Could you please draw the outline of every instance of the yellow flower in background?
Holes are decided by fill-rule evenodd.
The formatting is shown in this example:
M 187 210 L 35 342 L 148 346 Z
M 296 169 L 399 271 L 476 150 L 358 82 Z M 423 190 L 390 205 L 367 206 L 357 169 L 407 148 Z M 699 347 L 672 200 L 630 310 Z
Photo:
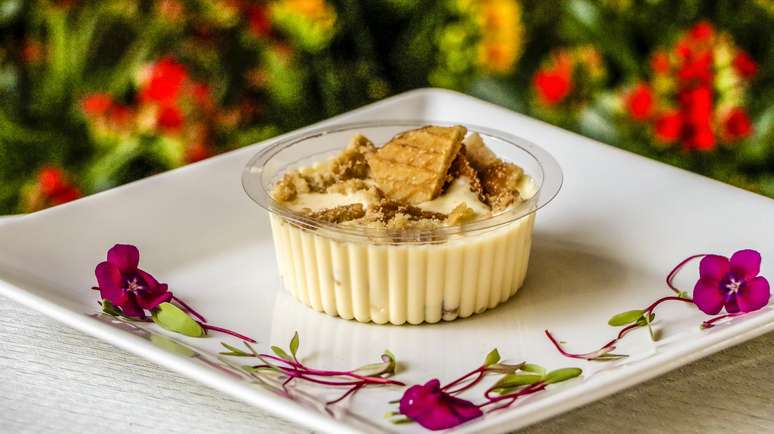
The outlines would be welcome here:
M 278 0 L 270 4 L 271 21 L 288 36 L 299 48 L 311 52 L 316 52 L 326 47 L 335 34 L 335 28 L 337 21 L 337 15 L 335 9 L 326 0 Z
M 439 55 L 438 66 L 430 73 L 429 80 L 433 85 L 463 89 L 474 79 L 481 74 L 507 74 L 512 72 L 523 51 L 524 37 L 521 6 L 518 0 L 455 0 L 447 5 L 454 18 L 438 30 L 436 37 Z
M 501 74 L 511 72 L 522 51 L 523 45 L 523 27 L 521 23 L 521 7 L 515 0 L 487 0 L 478 2 L 476 21 L 480 30 L 480 40 L 478 46 L 478 63 L 482 71 Z

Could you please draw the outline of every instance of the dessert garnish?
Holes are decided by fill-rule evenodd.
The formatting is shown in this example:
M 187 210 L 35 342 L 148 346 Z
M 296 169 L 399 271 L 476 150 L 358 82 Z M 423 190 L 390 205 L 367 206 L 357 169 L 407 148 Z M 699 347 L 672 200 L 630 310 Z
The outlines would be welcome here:
M 296 212 L 316 220 L 328 223 L 379 228 L 390 231 L 421 230 L 468 223 L 503 211 L 529 197 L 529 178 L 516 164 L 500 160 L 485 144 L 477 133 L 468 134 L 464 126 L 427 126 L 419 129 L 402 132 L 378 148 L 363 135 L 356 135 L 341 154 L 330 160 L 286 172 L 273 188 L 272 198 Z
M 298 351 L 300 344 L 300 338 L 296 331 L 290 342 L 287 351 L 277 346 L 270 347 L 275 355 L 258 353 L 249 343 L 245 342 L 246 351 L 224 343 L 220 343 L 229 351 L 218 353 L 222 355 L 257 359 L 262 363 L 242 366 L 243 370 L 252 375 L 276 375 L 282 382 L 282 388 L 287 392 L 287 387 L 294 381 L 303 381 L 320 385 L 339 388 L 346 388 L 345 392 L 335 399 L 328 401 L 325 405 L 333 405 L 354 394 L 364 387 L 381 385 L 386 386 L 390 385 L 405 386 L 405 384 L 395 380 L 390 379 L 396 372 L 396 357 L 387 349 L 381 356 L 381 362 L 365 365 L 359 368 L 348 371 L 325 370 L 310 368 L 298 360 Z
M 548 372 L 545 368 L 536 364 L 526 363 L 512 364 L 502 363 L 497 349 L 493 349 L 486 357 L 482 365 L 442 387 L 438 379 L 432 379 L 423 384 L 414 385 L 406 389 L 402 397 L 395 402 L 399 403 L 399 411 L 388 413 L 386 417 L 399 417 L 392 422 L 399 423 L 414 421 L 429 430 L 441 430 L 451 428 L 482 416 L 486 413 L 508 408 L 520 398 L 542 391 L 550 385 L 572 379 L 581 375 L 583 370 L 576 368 L 563 368 Z M 479 404 L 458 397 L 461 393 L 474 387 L 490 374 L 500 375 L 500 378 L 483 392 L 483 401 Z
M 655 319 L 655 308 L 666 301 L 677 301 L 694 305 L 705 314 L 716 315 L 725 309 L 726 313 L 703 321 L 700 327 L 704 329 L 714 327 L 718 322 L 759 310 L 768 304 L 770 293 L 769 283 L 765 277 L 759 276 L 761 260 L 761 254 L 755 250 L 747 249 L 735 252 L 730 259 L 724 256 L 712 254 L 699 254 L 690 256 L 679 263 L 666 277 L 666 285 L 677 295 L 663 297 L 655 301 L 643 309 L 629 310 L 613 316 L 608 322 L 610 326 L 623 327 L 616 337 L 595 351 L 579 354 L 567 352 L 549 331 L 545 329 L 545 334 L 558 351 L 566 357 L 596 361 L 611 361 L 627 357 L 627 355 L 612 353 L 619 341 L 632 330 L 642 327 L 648 327 L 651 339 L 655 342 L 659 337 L 651 325 Z M 692 299 L 687 292 L 677 288 L 674 283 L 675 276 L 690 262 L 700 258 L 699 279 L 694 286 Z
M 255 342 L 253 339 L 228 329 L 208 324 L 205 318 L 171 292 L 166 283 L 161 283 L 149 273 L 139 268 L 140 252 L 135 245 L 117 244 L 107 251 L 107 259 L 96 266 L 95 273 L 98 286 L 91 288 L 100 292 L 101 299 L 100 304 L 104 314 L 136 321 L 151 321 L 168 330 L 192 337 L 205 336 L 208 330 L 228 334 L 248 342 Z M 145 311 L 149 311 L 151 319 L 149 320 Z

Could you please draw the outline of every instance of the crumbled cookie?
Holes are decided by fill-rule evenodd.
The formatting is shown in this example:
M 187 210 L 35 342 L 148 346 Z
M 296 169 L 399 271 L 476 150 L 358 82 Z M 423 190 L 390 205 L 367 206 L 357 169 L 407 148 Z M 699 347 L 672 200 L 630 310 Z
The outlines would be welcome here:
M 370 169 L 366 159 L 366 155 L 373 153 L 376 149 L 372 142 L 363 135 L 357 134 L 340 155 L 335 158 L 331 165 L 331 172 L 338 180 L 359 179 L 364 179 L 368 177 Z
M 300 194 L 311 192 L 309 185 L 304 177 L 298 171 L 288 171 L 280 181 L 276 183 L 271 194 L 273 199 L 280 202 L 288 202 L 293 200 Z
M 445 222 L 450 225 L 455 225 L 465 223 L 472 220 L 476 217 L 476 213 L 473 209 L 468 206 L 463 202 L 456 206 L 448 216 Z
M 431 200 L 439 195 L 451 163 L 456 157 L 466 132 L 463 126 L 447 127 L 435 127 L 431 126 L 405 132 L 397 136 L 377 151 L 365 156 L 371 171 L 371 175 L 388 198 L 413 204 Z
M 483 202 L 485 201 L 485 197 L 484 193 L 477 170 L 472 165 L 466 155 L 466 149 L 464 144 L 453 162 L 448 172 L 444 190 L 456 179 L 463 177 L 467 178 L 470 190 L 478 195 L 479 199 Z
M 519 201 L 520 197 L 518 189 L 519 181 L 523 174 L 523 169 L 516 165 L 508 162 L 499 161 L 486 167 L 482 173 L 482 184 L 487 201 L 491 208 L 495 211 L 503 210 L 512 204 Z
M 327 187 L 326 191 L 327 193 L 350 194 L 359 191 L 368 190 L 370 187 L 370 185 L 362 179 L 354 178 L 350 179 L 338 181 L 331 185 Z
M 369 207 L 366 214 L 367 219 L 379 221 L 386 223 L 390 222 L 397 217 L 399 221 L 404 219 L 403 216 L 410 221 L 427 220 L 431 220 L 442 221 L 446 219 L 446 215 L 441 213 L 426 211 L 414 206 L 396 201 L 386 199 Z
M 362 204 L 357 203 L 355 204 L 343 205 L 338 207 L 325 209 L 307 214 L 308 216 L 314 219 L 338 224 L 364 217 L 366 212 Z

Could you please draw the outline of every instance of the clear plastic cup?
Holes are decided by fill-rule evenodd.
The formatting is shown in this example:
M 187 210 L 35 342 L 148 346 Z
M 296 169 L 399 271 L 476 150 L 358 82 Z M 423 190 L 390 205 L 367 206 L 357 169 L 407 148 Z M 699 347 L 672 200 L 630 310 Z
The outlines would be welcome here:
M 522 286 L 527 272 L 535 213 L 556 196 L 562 185 L 562 172 L 556 160 L 543 149 L 525 140 L 497 130 L 463 124 L 469 133 L 479 133 L 488 147 L 501 158 L 521 166 L 533 180 L 534 194 L 518 205 L 490 217 L 461 225 L 399 233 L 378 228 L 340 225 L 315 220 L 295 212 L 270 197 L 274 184 L 289 170 L 306 167 L 339 154 L 356 134 L 361 133 L 379 146 L 400 132 L 428 125 L 458 125 L 453 123 L 422 120 L 403 120 L 345 124 L 316 129 L 281 139 L 262 148 L 248 163 L 243 173 L 242 183 L 249 197 L 269 212 L 280 275 L 287 290 L 300 302 L 318 311 L 343 318 L 366 322 L 401 324 L 446 321 L 483 312 L 509 299 Z

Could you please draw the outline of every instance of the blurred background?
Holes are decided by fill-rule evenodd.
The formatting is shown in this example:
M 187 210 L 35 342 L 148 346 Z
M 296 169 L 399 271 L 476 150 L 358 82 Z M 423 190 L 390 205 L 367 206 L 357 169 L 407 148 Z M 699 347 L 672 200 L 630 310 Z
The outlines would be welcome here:
M 614 145 L 769 196 L 774 198 L 774 0 L 680 1 L 654 0 L 430 0 L 136 0 L 114 1 L 58 0 L 38 1 L 0 0 L 0 214 L 34 211 L 234 149 L 416 87 L 436 86 L 462 91 Z

